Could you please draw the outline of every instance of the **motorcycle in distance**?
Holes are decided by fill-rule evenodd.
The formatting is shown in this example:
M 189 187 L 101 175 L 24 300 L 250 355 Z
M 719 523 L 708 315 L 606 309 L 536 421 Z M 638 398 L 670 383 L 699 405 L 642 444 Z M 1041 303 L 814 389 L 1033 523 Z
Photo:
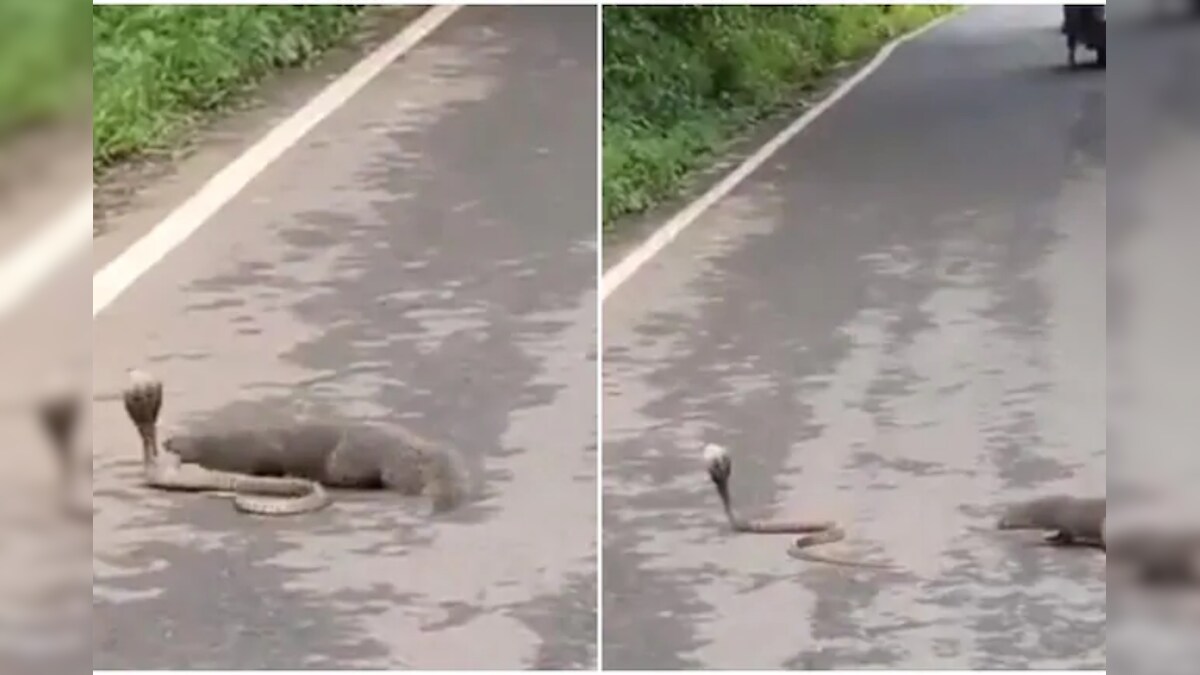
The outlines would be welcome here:
M 1106 67 L 1106 32 L 1105 9 L 1104 5 L 1063 5 L 1063 20 L 1061 31 L 1065 35 L 1068 52 L 1068 64 L 1072 69 L 1078 66 L 1077 49 L 1081 46 L 1096 53 L 1096 64 L 1101 67 Z

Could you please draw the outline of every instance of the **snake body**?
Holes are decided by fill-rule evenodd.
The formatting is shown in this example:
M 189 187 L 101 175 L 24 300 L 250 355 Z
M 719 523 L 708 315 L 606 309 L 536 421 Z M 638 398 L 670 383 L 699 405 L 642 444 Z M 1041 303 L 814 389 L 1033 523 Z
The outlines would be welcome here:
M 854 561 L 825 556 L 806 550 L 812 547 L 837 542 L 845 539 L 845 533 L 836 523 L 827 521 L 787 521 L 783 522 L 745 519 L 738 514 L 733 505 L 729 482 L 732 472 L 732 460 L 727 450 L 717 444 L 707 444 L 703 450 L 704 461 L 708 474 L 718 493 L 729 525 L 735 532 L 764 534 L 785 533 L 806 535 L 794 540 L 788 551 L 788 556 L 797 559 L 849 567 L 891 569 L 891 565 L 861 561 Z
M 165 491 L 233 493 L 234 508 L 245 513 L 274 516 L 295 515 L 319 510 L 330 504 L 332 499 L 318 482 L 299 478 L 255 476 L 232 472 L 210 470 L 197 465 L 182 462 L 178 456 L 163 449 L 158 442 L 157 425 L 163 398 L 162 382 L 140 371 L 131 371 L 129 385 L 123 393 L 124 406 L 141 439 L 143 454 L 143 483 L 149 487 Z

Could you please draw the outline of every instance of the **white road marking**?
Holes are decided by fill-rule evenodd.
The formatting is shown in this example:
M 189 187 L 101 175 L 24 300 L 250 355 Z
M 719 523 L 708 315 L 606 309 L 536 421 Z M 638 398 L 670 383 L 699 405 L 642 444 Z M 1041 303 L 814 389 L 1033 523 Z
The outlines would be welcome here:
M 363 59 L 210 179 L 202 188 L 178 207 L 146 234 L 93 276 L 93 319 L 139 278 L 192 235 L 216 212 L 232 199 L 251 181 L 313 128 L 344 104 L 396 59 L 409 51 L 451 17 L 462 5 L 439 5 L 431 8 L 393 38 Z
M 75 202 L 60 218 L 37 230 L 16 250 L 0 263 L 0 319 L 12 311 L 60 266 L 92 242 L 92 192 L 89 187 L 86 195 Z
M 872 60 L 818 104 L 808 110 L 707 191 L 669 219 L 649 237 L 603 275 L 600 282 L 600 298 L 602 303 L 707 210 L 727 195 L 790 141 L 872 74 L 889 58 L 896 48 L 941 24 L 957 13 L 950 13 L 897 38 L 881 48 Z

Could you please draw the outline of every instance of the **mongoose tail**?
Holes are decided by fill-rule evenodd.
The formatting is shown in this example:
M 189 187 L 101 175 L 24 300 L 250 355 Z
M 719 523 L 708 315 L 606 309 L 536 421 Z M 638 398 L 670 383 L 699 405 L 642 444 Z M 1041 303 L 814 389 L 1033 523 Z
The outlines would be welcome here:
M 805 549 L 814 546 L 838 542 L 845 538 L 845 532 L 836 527 L 825 531 L 797 538 L 788 549 L 788 555 L 795 559 L 843 566 L 876 569 L 895 569 L 891 564 L 862 561 L 855 561 L 816 554 Z
M 721 500 L 727 520 L 734 531 L 744 533 L 779 533 L 802 534 L 825 532 L 836 528 L 836 523 L 828 521 L 820 522 L 776 522 L 743 519 L 735 511 L 730 492 L 729 481 L 732 471 L 732 462 L 727 449 L 712 443 L 705 446 L 703 454 L 706 468 Z
M 160 451 L 157 435 L 157 424 L 162 405 L 163 388 L 160 381 L 141 371 L 130 371 L 130 383 L 124 393 L 123 400 L 126 411 L 137 430 L 142 441 L 144 480 L 148 486 L 167 491 L 220 492 L 234 492 L 234 505 L 240 512 L 271 516 L 293 515 L 320 510 L 332 501 L 321 485 L 304 479 L 255 477 L 232 472 L 212 471 L 196 465 L 183 463 L 177 455 Z
M 1084 546 L 1105 549 L 1104 527 L 1106 516 L 1106 500 L 1102 498 L 1081 498 L 1063 495 L 1052 495 L 1014 504 L 1007 507 L 997 524 L 999 530 L 1039 530 L 1047 533 L 1045 542 L 1056 545 Z

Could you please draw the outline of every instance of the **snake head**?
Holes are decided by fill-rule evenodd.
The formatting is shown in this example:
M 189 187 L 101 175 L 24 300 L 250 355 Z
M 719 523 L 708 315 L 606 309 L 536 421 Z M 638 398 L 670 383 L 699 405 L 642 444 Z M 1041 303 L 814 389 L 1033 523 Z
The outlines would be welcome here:
M 124 406 L 129 417 L 138 428 L 156 426 L 162 408 L 163 398 L 163 388 L 162 383 L 151 375 L 140 370 L 132 369 L 128 372 L 129 381 L 123 393 Z
M 731 459 L 727 450 L 723 447 L 709 442 L 704 448 L 703 453 L 704 462 L 711 479 L 719 486 L 727 483 L 731 474 L 732 466 Z

